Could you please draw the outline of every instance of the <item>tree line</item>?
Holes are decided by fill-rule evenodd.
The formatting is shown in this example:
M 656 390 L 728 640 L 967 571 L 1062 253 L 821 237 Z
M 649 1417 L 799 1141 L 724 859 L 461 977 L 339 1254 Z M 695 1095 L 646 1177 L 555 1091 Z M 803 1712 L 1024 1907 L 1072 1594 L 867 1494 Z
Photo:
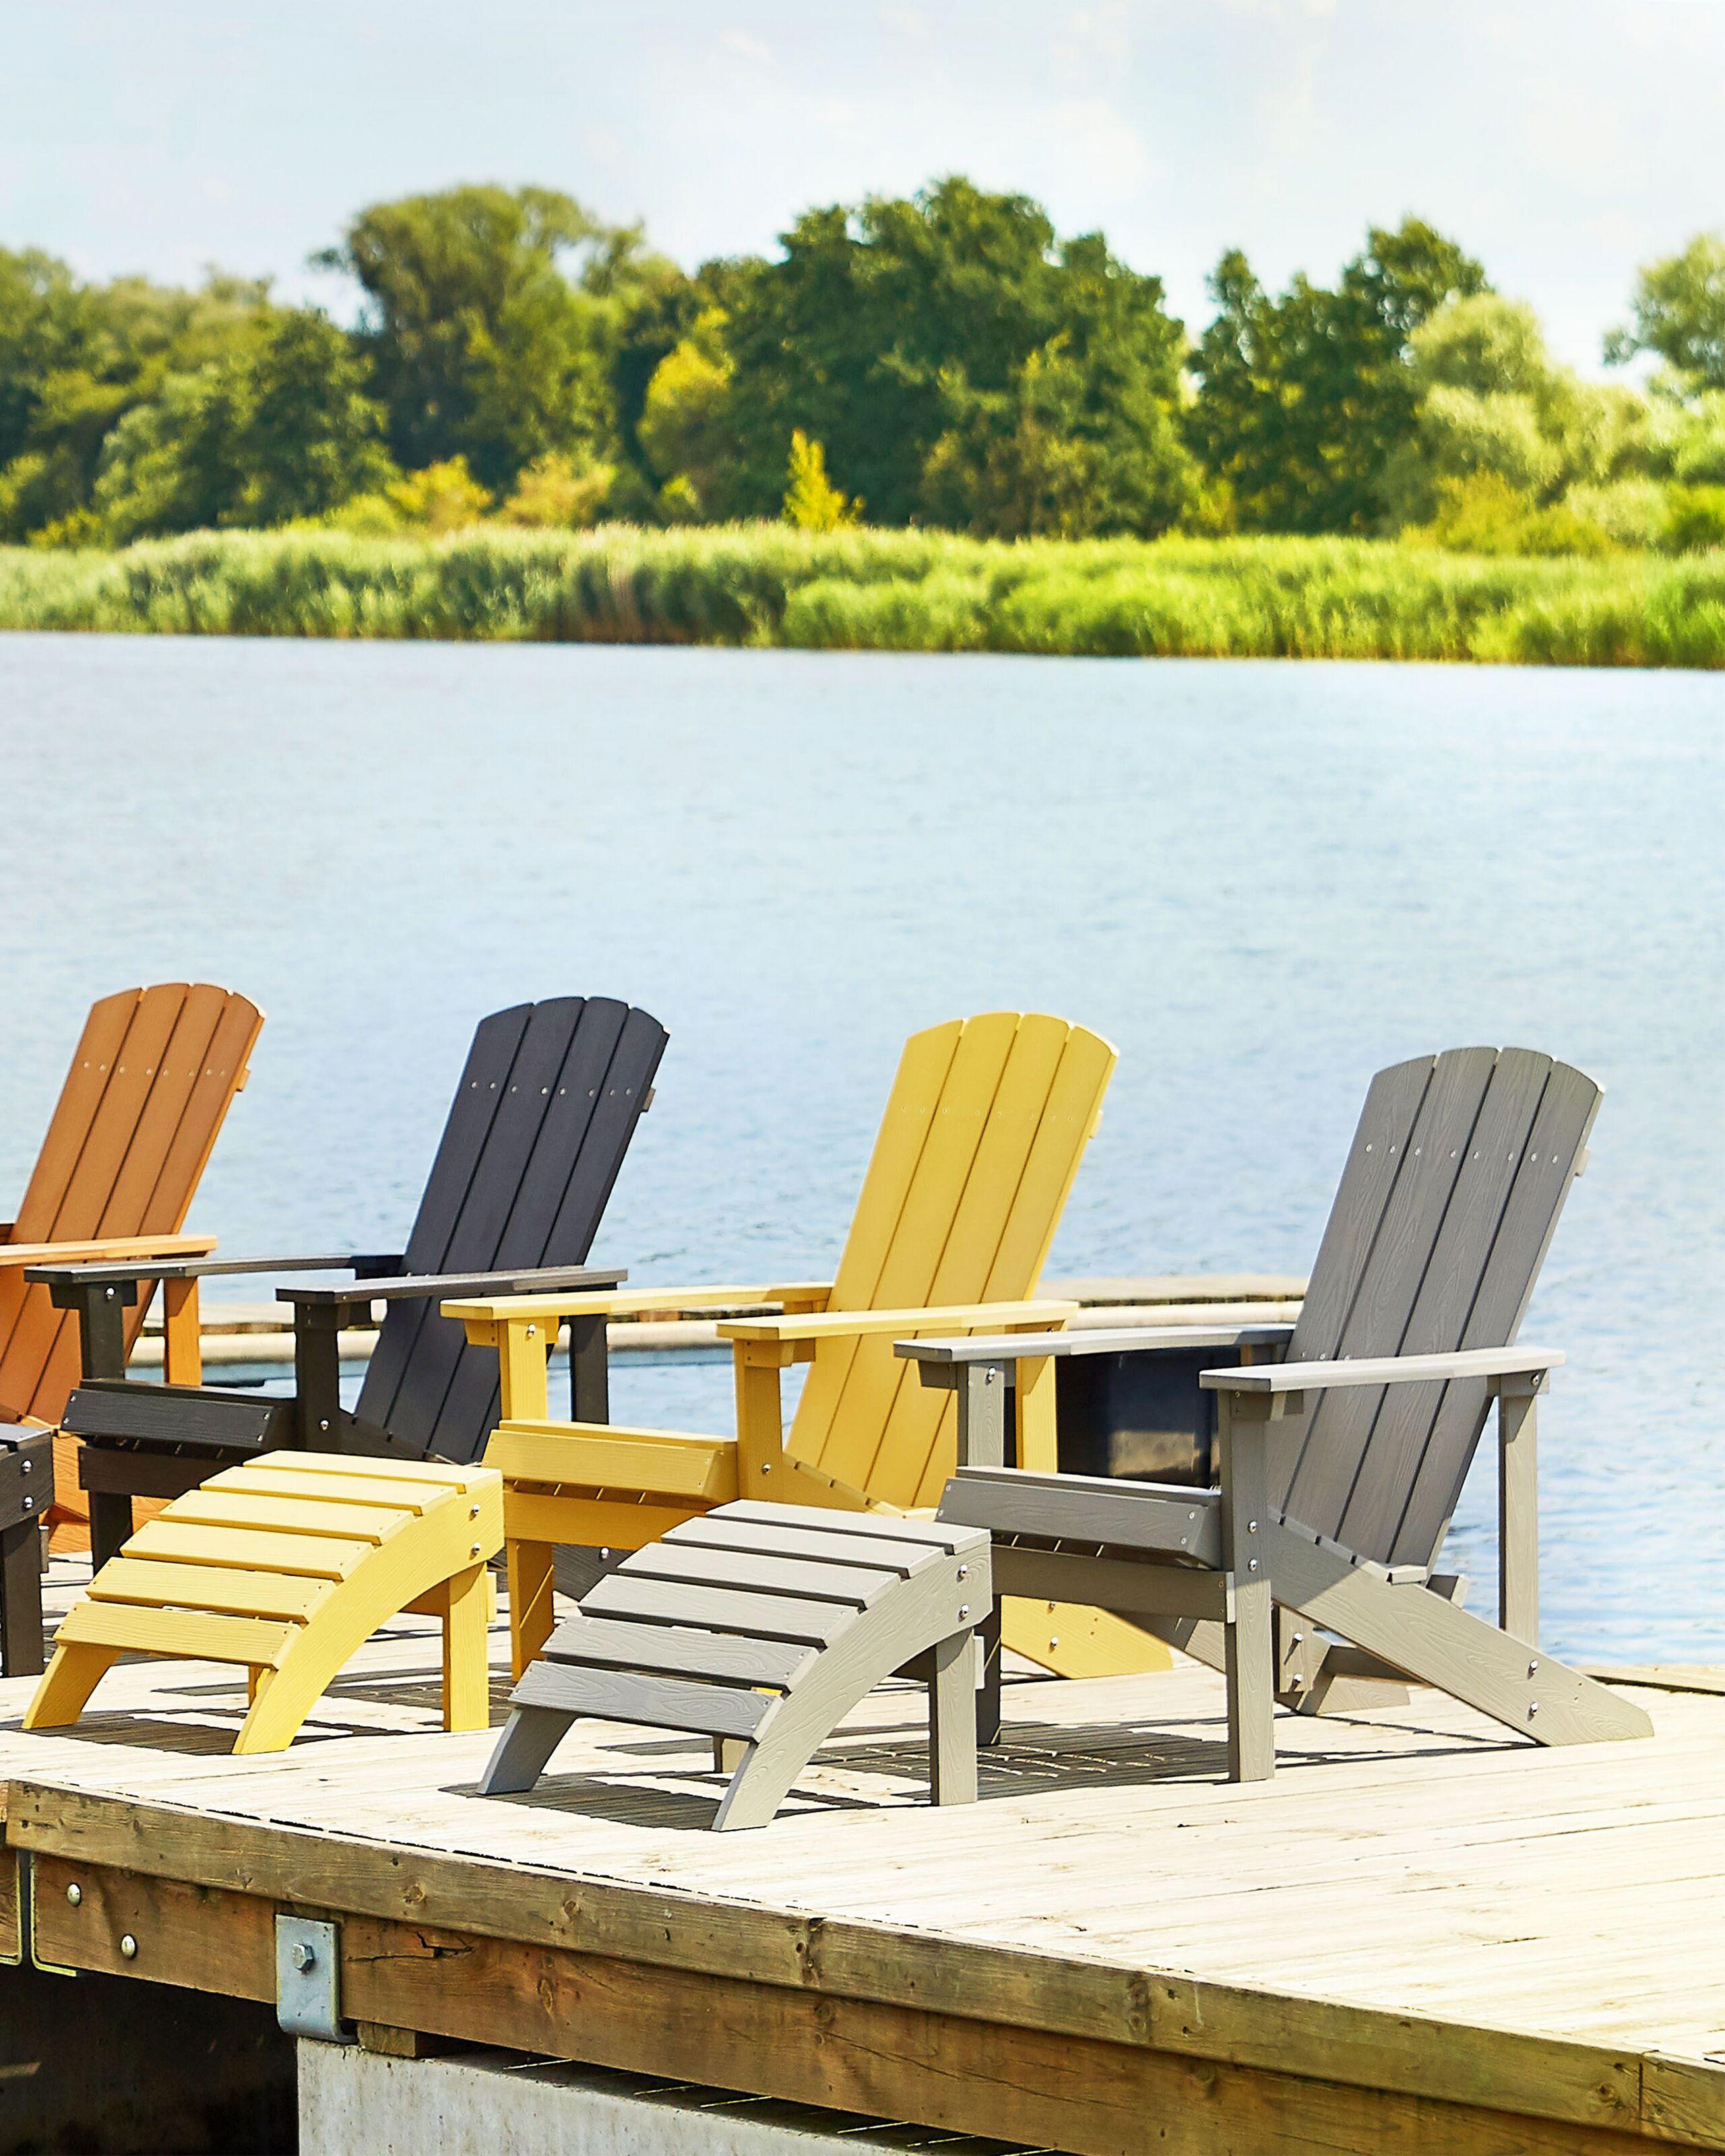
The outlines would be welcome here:
M 1677 552 L 1725 541 L 1725 239 L 1707 234 L 1643 270 L 1605 358 L 1657 361 L 1645 387 L 1589 382 L 1552 357 L 1532 310 L 1494 291 L 1481 263 L 1422 220 L 1376 228 L 1331 285 L 1300 275 L 1276 293 L 1232 250 L 1209 280 L 1215 314 L 1194 336 L 1168 311 L 1161 280 L 1123 264 L 1099 233 L 1062 238 L 1035 202 L 951 177 L 915 196 L 809 210 L 783 235 L 778 254 L 713 260 L 691 274 L 555 191 L 469 185 L 367 208 L 316 262 L 358 286 L 355 321 L 275 298 L 268 281 L 214 273 L 190 291 L 131 277 L 91 283 L 41 250 L 0 251 L 0 542 L 101 548 L 192 529 L 302 525 L 373 533 L 440 531 L 489 519 L 528 526 L 665 526 L 779 516 L 814 529 L 856 521 L 1014 538 L 1274 532 L 1404 536 L 1481 552 L 1585 553 L 1651 545 Z

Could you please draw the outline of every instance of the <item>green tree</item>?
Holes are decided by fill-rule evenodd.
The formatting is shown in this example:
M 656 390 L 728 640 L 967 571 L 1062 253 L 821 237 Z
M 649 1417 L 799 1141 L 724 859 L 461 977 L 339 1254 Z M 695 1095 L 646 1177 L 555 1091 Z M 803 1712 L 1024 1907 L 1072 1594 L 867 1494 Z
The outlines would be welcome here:
M 266 526 L 322 516 L 355 495 L 384 489 L 396 475 L 383 444 L 382 409 L 363 393 L 364 367 L 343 332 L 318 312 L 274 311 L 247 346 L 196 369 L 162 377 L 152 398 L 129 410 L 108 434 L 88 511 L 70 521 L 64 536 L 125 543 L 137 536 L 220 526 Z
M 1219 311 L 1200 339 L 1195 362 L 1199 387 L 1192 416 L 1193 431 L 1209 471 L 1230 490 L 1243 528 L 1305 532 L 1372 532 L 1384 521 L 1385 468 L 1414 432 L 1420 393 L 1409 362 L 1412 334 L 1446 302 L 1486 290 L 1482 267 L 1424 221 L 1409 218 L 1395 232 L 1372 228 L 1365 250 L 1346 265 L 1333 290 L 1298 275 L 1279 298 L 1267 294 L 1238 249 L 1224 255 L 1209 283 Z
M 233 451 L 238 487 L 225 520 L 264 526 L 322 515 L 355 495 L 383 488 L 396 475 L 383 441 L 385 413 L 366 392 L 366 366 L 347 336 L 321 311 L 296 310 L 280 315 L 248 362 L 242 362 L 234 391 L 239 418 Z
M 680 341 L 658 363 L 645 391 L 636 434 L 647 470 L 667 483 L 680 483 L 698 506 L 721 500 L 735 454 L 735 427 L 730 403 L 734 369 L 724 342 L 726 316 L 715 306 L 702 312 Z
M 36 444 L 35 429 L 53 382 L 90 367 L 100 338 L 95 311 L 66 264 L 37 249 L 15 253 L 0 249 L 0 466 L 5 466 Z
M 1642 351 L 1656 354 L 1682 375 L 1709 390 L 1725 390 L 1725 236 L 1713 231 L 1697 235 L 1680 254 L 1647 264 L 1641 269 L 1632 302 L 1632 323 L 1608 333 L 1604 353 L 1609 364 L 1622 364 Z
M 616 465 L 603 462 L 580 466 L 572 458 L 553 452 L 523 470 L 511 495 L 496 511 L 499 521 L 532 529 L 582 529 L 592 526 L 604 520 L 619 475 Z
M 1060 244 L 1043 210 L 1024 196 L 988 193 L 953 177 L 911 199 L 870 198 L 855 210 L 839 206 L 809 212 L 783 237 L 782 259 L 711 264 L 703 276 L 725 311 L 726 423 L 733 445 L 713 508 L 733 514 L 771 514 L 777 508 L 792 431 L 820 440 L 839 485 L 866 499 L 873 521 L 901 525 L 930 515 L 1000 529 L 1014 501 L 1037 497 L 1039 485 L 986 477 L 988 469 L 1049 465 L 1041 434 L 1055 425 L 1121 459 L 1166 466 L 1160 482 L 1122 491 L 1136 502 L 1131 529 L 1160 529 L 1189 467 L 1174 426 L 1183 331 L 1164 311 L 1160 281 L 1130 272 L 1094 235 Z
M 1409 338 L 1410 373 L 1420 400 L 1413 431 L 1387 462 L 1383 490 L 1392 521 L 1425 521 L 1435 515 L 1440 495 L 1457 483 L 1487 474 L 1523 498 L 1523 507 L 1553 503 L 1575 485 L 1603 485 L 1643 465 L 1646 407 L 1632 392 L 1589 384 L 1553 359 L 1531 306 L 1486 292 L 1451 302 L 1428 318 Z
M 0 538 L 89 539 L 101 536 L 91 502 L 116 432 L 126 416 L 165 395 L 169 381 L 253 353 L 283 311 L 270 305 L 267 283 L 213 272 L 196 291 L 157 285 L 135 277 L 104 285 L 80 285 L 64 264 L 35 254 L 0 256 Z M 187 399 L 178 395 L 175 409 L 186 418 Z
M 798 530 L 814 532 L 831 531 L 858 522 L 860 507 L 831 483 L 826 468 L 823 445 L 797 429 L 793 432 L 788 469 L 788 482 L 782 505 L 782 519 Z
M 639 248 L 639 234 L 604 226 L 569 197 L 544 188 L 465 186 L 370 207 L 352 222 L 341 245 L 316 259 L 355 276 L 367 296 L 362 342 L 372 362 L 373 390 L 387 408 L 391 449 L 408 470 L 464 456 L 479 482 L 492 489 L 507 486 L 524 466 L 548 454 L 590 454 L 608 448 L 614 431 L 614 395 L 608 372 L 616 311 Z

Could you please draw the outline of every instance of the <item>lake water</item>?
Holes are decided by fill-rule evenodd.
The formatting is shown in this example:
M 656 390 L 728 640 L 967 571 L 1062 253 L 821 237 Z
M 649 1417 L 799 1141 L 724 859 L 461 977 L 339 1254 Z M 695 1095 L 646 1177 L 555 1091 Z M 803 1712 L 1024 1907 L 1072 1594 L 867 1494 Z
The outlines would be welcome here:
M 0 1216 L 18 1192 L 91 998 L 137 979 L 206 977 L 245 989 L 270 1015 L 193 1217 L 246 1249 L 399 1246 L 475 1019 L 501 1004 L 567 992 L 619 994 L 660 1015 L 672 1041 L 596 1250 L 645 1282 L 821 1273 L 834 1259 L 902 1037 L 927 1022 L 987 1008 L 1041 1006 L 1099 1027 L 1122 1051 L 1107 1108 L 1055 1246 L 1055 1274 L 1305 1269 L 1370 1074 L 1405 1055 L 1476 1040 L 1536 1045 L 1593 1071 L 1608 1096 L 1525 1331 L 1569 1354 L 1542 1415 L 1546 1634 L 1553 1650 L 1624 1659 L 1725 1660 L 1725 689 L 1717 677 L 1428 668 L 0 636 Z M 616 1412 L 661 1425 L 729 1428 L 729 1373 L 700 1364 L 620 1373 Z M 1491 1483 L 1479 1474 L 1449 1549 L 1490 1601 Z

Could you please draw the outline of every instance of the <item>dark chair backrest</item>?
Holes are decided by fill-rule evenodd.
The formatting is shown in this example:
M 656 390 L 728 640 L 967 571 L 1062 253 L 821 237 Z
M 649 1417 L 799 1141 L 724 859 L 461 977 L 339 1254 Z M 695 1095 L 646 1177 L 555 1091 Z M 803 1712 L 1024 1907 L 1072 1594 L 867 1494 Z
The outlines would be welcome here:
M 479 1024 L 405 1251 L 405 1270 L 418 1275 L 581 1265 L 584 1261 L 650 1089 L 668 1035 L 655 1018 L 611 998 L 560 998 L 498 1012 Z M 499 1416 L 496 1354 L 467 1347 L 461 1327 L 441 1316 L 434 1301 L 390 1303 L 357 1405 L 359 1418 L 387 1429 L 394 1448 L 466 1463 L 477 1457 Z
M 1567 1194 L 1582 1166 L 1601 1090 L 1582 1072 L 1527 1050 L 1472 1048 L 1415 1060 L 1380 1072 L 1371 1086 L 1287 1354 L 1290 1361 L 1436 1353 L 1504 1346 L 1515 1338 Z M 1489 1404 L 1484 1382 L 1341 1389 L 1315 1397 L 1304 1431 L 1292 1426 L 1271 1446 L 1272 1498 L 1291 1519 L 1378 1563 L 1430 1565 L 1442 1542 L 1483 1429 Z

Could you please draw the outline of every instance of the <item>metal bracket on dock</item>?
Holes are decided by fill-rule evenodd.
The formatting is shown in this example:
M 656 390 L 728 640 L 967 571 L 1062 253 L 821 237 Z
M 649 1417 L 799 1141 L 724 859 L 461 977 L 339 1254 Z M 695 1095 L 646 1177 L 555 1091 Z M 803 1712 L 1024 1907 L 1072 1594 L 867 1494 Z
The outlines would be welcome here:
M 292 2036 L 342 2044 L 354 2041 L 340 2021 L 339 1928 L 336 1922 L 278 1913 L 275 1928 L 275 1964 L 278 2020 L 284 2031 Z

